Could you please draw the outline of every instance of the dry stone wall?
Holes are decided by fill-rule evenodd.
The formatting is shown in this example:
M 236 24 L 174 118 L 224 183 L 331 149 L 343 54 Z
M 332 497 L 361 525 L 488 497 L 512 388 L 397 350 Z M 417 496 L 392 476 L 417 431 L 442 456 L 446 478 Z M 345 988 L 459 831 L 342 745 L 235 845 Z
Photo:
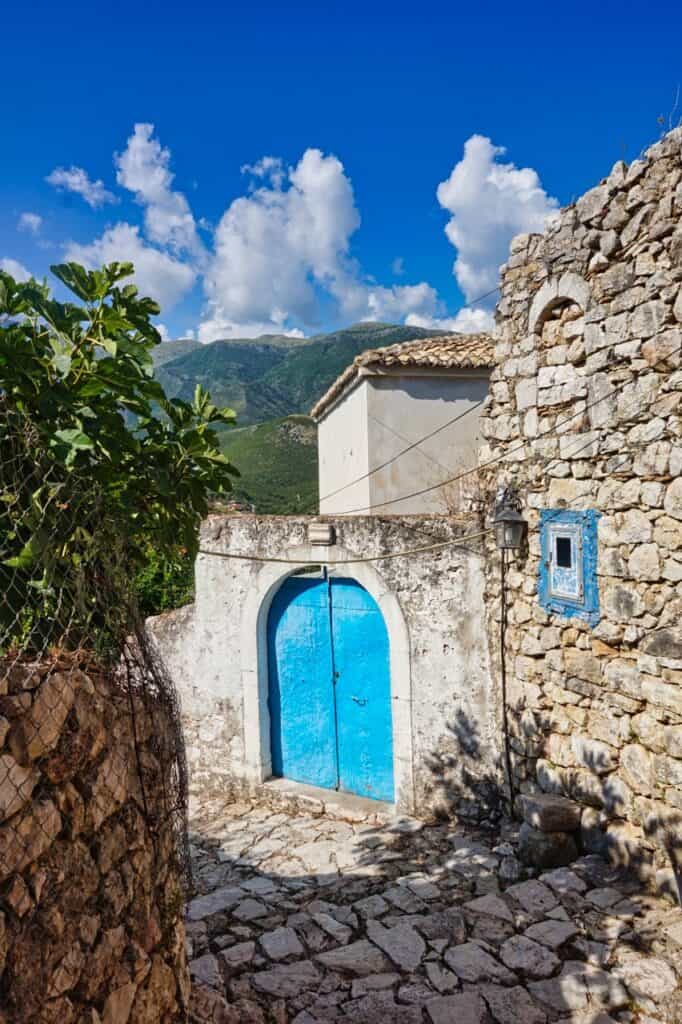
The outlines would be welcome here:
M 481 461 L 500 458 L 493 471 L 496 483 L 518 486 L 529 527 L 527 549 L 510 561 L 506 577 L 507 625 L 504 638 L 513 768 L 517 790 L 561 793 L 581 802 L 583 845 L 668 880 L 682 842 L 682 360 L 682 129 L 677 129 L 628 166 L 617 162 L 607 178 L 562 212 L 546 234 L 516 237 L 503 272 L 496 331 L 496 363 L 482 428 L 486 441 Z M 544 611 L 536 596 L 540 563 L 540 509 L 598 510 L 598 580 L 601 617 L 596 625 Z M 488 595 L 490 606 L 500 608 L 499 561 L 489 564 Z M 490 632 L 494 665 L 500 666 L 500 616 Z
M 17 663 L 0 671 L 0 1024 L 168 1024 L 185 1019 L 188 985 L 182 919 L 182 895 L 172 825 L 162 814 L 168 782 L 164 777 L 164 750 L 173 743 L 172 725 L 164 709 L 135 695 L 132 706 L 116 680 L 66 661 L 52 665 Z

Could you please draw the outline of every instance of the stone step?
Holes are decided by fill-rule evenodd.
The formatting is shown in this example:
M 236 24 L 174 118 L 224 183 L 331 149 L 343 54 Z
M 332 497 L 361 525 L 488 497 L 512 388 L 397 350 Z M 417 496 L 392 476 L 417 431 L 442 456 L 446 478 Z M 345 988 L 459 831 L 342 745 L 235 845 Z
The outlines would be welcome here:
M 550 794 L 523 794 L 518 797 L 517 804 L 524 821 L 532 828 L 544 832 L 572 832 L 579 828 L 582 809 L 580 805 L 566 797 Z

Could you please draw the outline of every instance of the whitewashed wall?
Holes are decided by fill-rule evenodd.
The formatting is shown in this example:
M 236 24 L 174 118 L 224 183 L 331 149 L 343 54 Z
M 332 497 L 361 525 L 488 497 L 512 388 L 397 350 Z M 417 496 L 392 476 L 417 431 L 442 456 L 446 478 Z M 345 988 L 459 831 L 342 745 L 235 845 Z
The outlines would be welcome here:
M 334 519 L 338 543 L 330 549 L 309 547 L 307 540 L 308 519 L 290 517 L 210 516 L 202 527 L 202 548 L 224 554 L 259 553 L 265 556 L 301 559 L 364 557 L 451 539 L 452 545 L 437 552 L 333 569 L 338 574 L 355 578 L 374 595 L 385 617 L 390 637 L 397 802 L 402 811 L 426 814 L 435 809 L 484 817 L 500 783 L 498 701 L 492 692 L 485 638 L 483 558 L 470 545 L 457 546 L 457 537 L 476 529 L 435 517 L 358 517 Z M 269 774 L 269 723 L 267 713 L 267 660 L 262 642 L 269 604 L 280 583 L 293 567 L 225 559 L 208 554 L 198 557 L 196 605 L 149 620 L 150 631 L 180 693 L 193 792 L 227 791 L 234 785 L 257 788 Z
M 488 393 L 488 375 L 450 375 L 413 370 L 408 374 L 374 374 L 366 376 L 331 409 L 318 425 L 320 505 L 321 513 L 340 513 L 377 510 L 400 514 L 442 512 L 458 500 L 458 495 L 451 486 L 446 494 L 438 484 L 475 464 L 480 441 L 480 404 Z M 437 429 L 437 434 L 390 462 L 407 447 Z M 394 500 L 426 488 L 434 488 L 428 492 L 405 500 Z M 438 429 L 451 420 L 456 421 L 444 429 Z M 372 470 L 366 479 L 358 480 Z

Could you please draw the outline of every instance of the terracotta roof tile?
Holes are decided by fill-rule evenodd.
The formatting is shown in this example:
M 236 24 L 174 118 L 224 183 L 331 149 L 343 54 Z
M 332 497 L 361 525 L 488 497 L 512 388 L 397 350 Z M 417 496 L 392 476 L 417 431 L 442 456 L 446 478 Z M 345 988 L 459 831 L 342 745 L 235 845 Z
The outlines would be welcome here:
M 311 416 L 317 420 L 327 409 L 351 384 L 358 376 L 362 368 L 387 368 L 408 367 L 457 369 L 494 368 L 494 344 L 489 334 L 476 334 L 446 335 L 416 340 L 368 350 L 358 355 L 336 380 L 311 410 Z

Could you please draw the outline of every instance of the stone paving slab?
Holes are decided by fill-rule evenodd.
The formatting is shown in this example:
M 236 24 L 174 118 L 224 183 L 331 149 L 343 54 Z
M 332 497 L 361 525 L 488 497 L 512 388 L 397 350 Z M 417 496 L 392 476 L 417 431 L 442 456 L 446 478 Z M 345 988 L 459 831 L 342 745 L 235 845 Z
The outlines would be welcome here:
M 190 826 L 196 892 L 187 909 L 187 944 L 193 981 L 192 1024 L 345 1024 L 682 1024 L 682 911 L 592 855 L 538 876 L 517 862 L 518 829 L 509 822 L 494 836 L 445 824 L 403 823 L 377 813 L 370 821 L 361 814 L 330 818 L 304 800 L 288 811 L 246 801 L 225 806 L 216 800 L 197 806 Z

